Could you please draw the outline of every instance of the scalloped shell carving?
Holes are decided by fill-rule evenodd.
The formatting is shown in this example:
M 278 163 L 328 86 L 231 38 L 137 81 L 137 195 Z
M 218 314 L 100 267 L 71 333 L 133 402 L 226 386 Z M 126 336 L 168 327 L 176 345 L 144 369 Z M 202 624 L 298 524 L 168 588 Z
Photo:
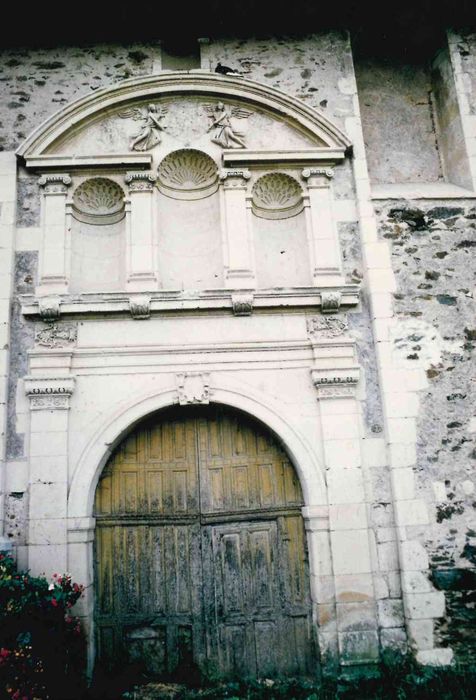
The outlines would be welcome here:
M 121 187 L 113 181 L 106 178 L 98 178 L 90 178 L 78 186 L 73 195 L 73 210 L 75 218 L 83 222 L 97 224 L 101 225 L 115 223 L 123 218 L 125 214 L 124 207 L 124 193 Z
M 218 172 L 216 164 L 211 157 L 200 151 L 192 149 L 181 149 L 168 154 L 159 165 L 157 186 L 161 192 L 173 198 L 180 199 L 199 199 L 213 194 L 218 189 Z
M 271 173 L 261 176 L 255 183 L 252 190 L 253 211 L 256 215 L 264 218 L 279 219 L 294 216 L 302 211 L 303 207 L 302 190 L 298 182 L 292 177 L 284 173 Z

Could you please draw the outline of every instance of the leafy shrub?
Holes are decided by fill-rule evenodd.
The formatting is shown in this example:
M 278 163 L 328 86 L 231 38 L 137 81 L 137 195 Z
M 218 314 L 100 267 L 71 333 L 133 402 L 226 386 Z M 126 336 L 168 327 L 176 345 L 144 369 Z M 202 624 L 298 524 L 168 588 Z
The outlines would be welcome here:
M 212 683 L 207 688 L 185 690 L 175 697 L 183 700 L 281 700 L 285 698 L 295 700 L 416 700 L 469 700 L 473 698 L 476 685 L 476 667 L 457 665 L 448 668 L 419 666 L 410 656 L 385 653 L 380 665 L 366 675 L 360 671 L 360 676 L 353 677 L 325 678 L 320 681 L 308 679 L 265 679 L 249 681 L 233 681 L 221 683 Z M 135 696 L 139 700 L 141 695 Z
M 44 576 L 35 577 L 26 572 L 18 572 L 14 561 L 9 555 L 0 553 L 0 698 L 8 698 L 12 700 L 38 700 L 58 698 L 62 700 L 78 697 L 82 690 L 80 669 L 83 652 L 82 636 L 78 619 L 70 614 L 70 610 L 82 594 L 83 587 L 72 581 L 69 575 L 54 574 L 51 584 Z

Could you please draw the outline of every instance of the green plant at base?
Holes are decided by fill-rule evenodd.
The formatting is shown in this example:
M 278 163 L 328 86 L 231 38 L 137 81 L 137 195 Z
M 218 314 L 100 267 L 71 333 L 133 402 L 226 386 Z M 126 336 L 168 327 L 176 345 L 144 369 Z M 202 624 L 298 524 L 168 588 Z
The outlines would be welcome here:
M 27 572 L 18 572 L 12 556 L 0 553 L 0 698 L 10 698 L 14 700 L 22 700 L 77 697 L 71 686 L 80 687 L 80 677 L 76 678 L 83 651 L 79 620 L 70 614 L 70 610 L 82 594 L 84 588 L 71 580 L 71 576 L 55 574 L 51 583 L 43 576 L 32 576 Z M 74 677 L 78 682 L 70 683 Z

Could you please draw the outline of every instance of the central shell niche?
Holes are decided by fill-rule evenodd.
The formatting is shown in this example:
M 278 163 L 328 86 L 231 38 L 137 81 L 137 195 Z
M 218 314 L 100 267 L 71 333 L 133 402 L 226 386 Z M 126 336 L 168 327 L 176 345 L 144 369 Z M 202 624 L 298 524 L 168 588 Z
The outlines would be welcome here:
M 270 173 L 262 176 L 257 180 L 253 188 L 252 194 L 253 212 L 258 216 L 262 218 L 275 219 L 282 219 L 292 217 L 301 212 L 303 208 L 302 190 L 298 182 L 292 177 L 284 173 Z
M 160 191 L 167 196 L 176 199 L 189 200 L 200 199 L 214 194 L 218 188 L 218 173 L 216 164 L 211 157 L 200 151 L 192 149 L 183 149 L 173 152 L 166 156 L 159 165 L 157 186 Z
M 218 169 L 211 157 L 200 151 L 192 149 L 182 149 L 170 153 L 163 159 L 158 168 L 157 187 L 159 191 L 157 212 L 158 222 L 158 263 L 159 275 L 164 289 L 193 290 L 219 288 L 223 287 L 223 258 L 220 213 Z

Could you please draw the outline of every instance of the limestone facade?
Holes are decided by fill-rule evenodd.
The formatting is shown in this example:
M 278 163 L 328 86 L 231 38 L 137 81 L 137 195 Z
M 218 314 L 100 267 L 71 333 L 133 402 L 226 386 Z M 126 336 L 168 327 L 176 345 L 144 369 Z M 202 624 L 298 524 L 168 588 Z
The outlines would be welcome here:
M 476 138 L 476 36 L 450 33 L 430 68 L 405 72 L 354 59 L 349 35 L 330 32 L 282 43 L 269 40 L 201 40 L 201 69 L 173 71 L 162 69 L 160 45 L 126 53 L 123 48 L 4 52 L 2 92 L 9 103 L 0 130 L 4 151 L 0 154 L 2 467 L 0 509 L 5 541 L 13 544 L 20 565 L 39 572 L 68 571 L 87 588 L 79 609 L 88 635 L 90 664 L 94 664 L 94 496 L 100 473 L 114 449 L 141 418 L 172 405 L 216 403 L 239 409 L 262 421 L 284 445 L 301 482 L 319 663 L 332 667 L 376 663 L 382 650 L 411 648 L 423 664 L 444 664 L 476 653 L 469 629 L 471 591 L 475 589 L 474 466 L 474 390 L 475 290 L 471 267 L 475 236 Z M 216 63 L 235 66 L 240 75 L 215 74 Z

